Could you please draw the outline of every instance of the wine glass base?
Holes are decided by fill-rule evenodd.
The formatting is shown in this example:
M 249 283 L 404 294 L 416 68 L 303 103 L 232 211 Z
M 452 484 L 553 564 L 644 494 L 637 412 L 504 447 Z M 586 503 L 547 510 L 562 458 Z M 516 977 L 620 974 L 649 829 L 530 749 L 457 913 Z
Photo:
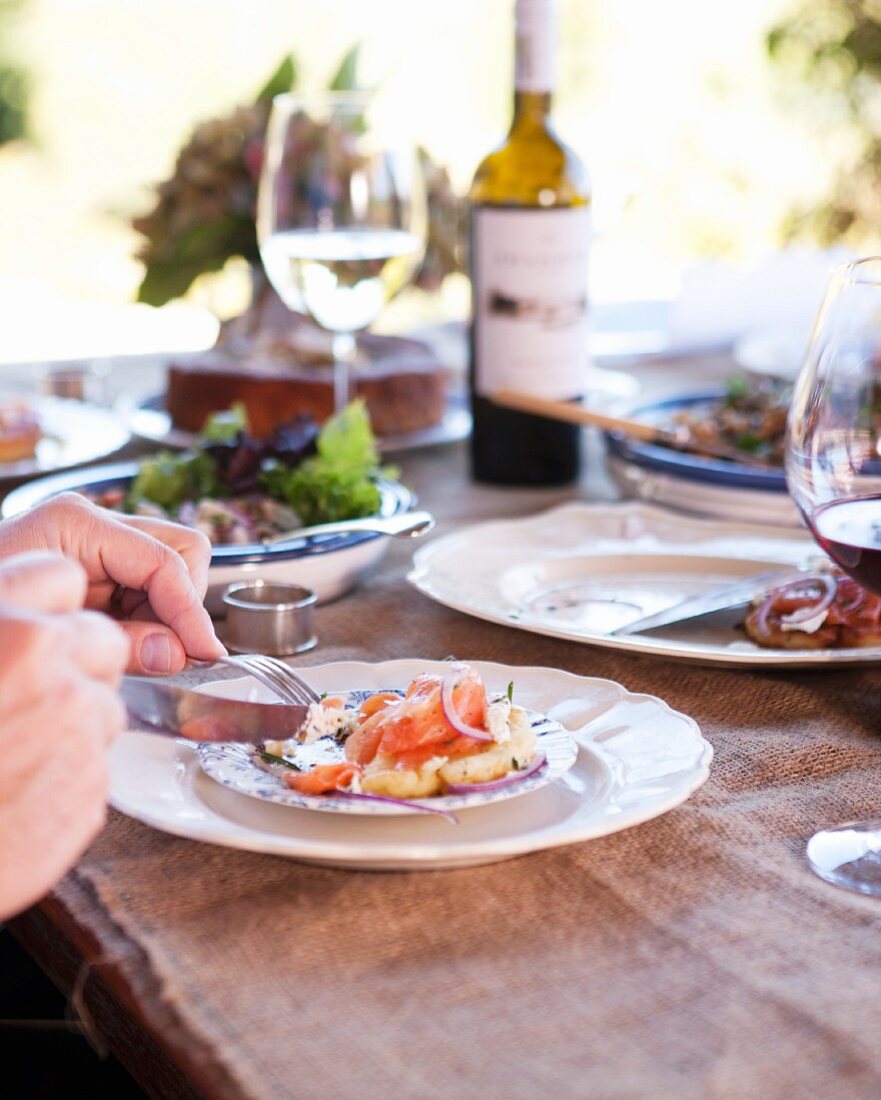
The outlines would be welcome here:
M 806 853 L 810 867 L 821 878 L 834 885 L 867 895 L 881 897 L 881 819 L 848 823 L 816 833 L 808 842 Z

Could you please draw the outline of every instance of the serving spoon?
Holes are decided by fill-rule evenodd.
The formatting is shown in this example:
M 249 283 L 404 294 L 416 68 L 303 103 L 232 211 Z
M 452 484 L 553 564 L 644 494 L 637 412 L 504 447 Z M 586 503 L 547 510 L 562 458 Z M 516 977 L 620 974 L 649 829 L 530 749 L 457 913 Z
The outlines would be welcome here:
M 428 511 L 413 511 L 404 514 L 385 517 L 369 517 L 318 524 L 283 533 L 263 540 L 264 546 L 276 546 L 298 542 L 305 538 L 322 535 L 331 535 L 363 532 L 374 533 L 399 538 L 418 538 L 432 529 L 435 523 L 434 517 Z
M 576 403 L 545 399 L 535 395 L 506 390 L 491 393 L 490 398 L 495 404 L 511 409 L 585 426 L 595 427 L 607 432 L 617 433 L 649 443 L 668 447 L 678 451 L 702 455 L 761 469 L 767 470 L 772 468 L 767 460 L 719 441 L 712 443 L 696 443 L 687 427 L 683 425 L 671 430 L 642 421 L 616 417 L 588 409 Z

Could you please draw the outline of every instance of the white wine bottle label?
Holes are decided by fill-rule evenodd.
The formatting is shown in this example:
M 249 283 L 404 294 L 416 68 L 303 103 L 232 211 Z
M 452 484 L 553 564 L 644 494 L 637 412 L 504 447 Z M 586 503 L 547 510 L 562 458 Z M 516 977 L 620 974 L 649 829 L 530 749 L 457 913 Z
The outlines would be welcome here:
M 472 264 L 474 388 L 483 397 L 501 389 L 510 389 L 554 399 L 571 399 L 583 394 L 587 359 L 587 288 L 590 235 L 590 215 L 588 206 L 549 210 L 478 207 L 472 208 Z
M 515 8 L 515 87 L 516 91 L 544 93 L 553 91 L 555 86 L 556 0 L 517 0 Z

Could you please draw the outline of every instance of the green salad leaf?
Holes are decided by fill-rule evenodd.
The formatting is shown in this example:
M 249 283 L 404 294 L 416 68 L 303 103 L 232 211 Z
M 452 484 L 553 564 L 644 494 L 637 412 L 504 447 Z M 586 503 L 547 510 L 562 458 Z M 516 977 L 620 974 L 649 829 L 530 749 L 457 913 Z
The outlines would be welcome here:
M 151 501 L 170 511 L 174 511 L 187 500 L 198 500 L 204 497 L 220 495 L 215 464 L 210 455 L 197 451 L 190 454 L 181 455 L 164 452 L 144 461 L 130 488 L 128 498 L 129 510 L 134 510 L 139 501 Z
M 174 515 L 185 501 L 198 502 L 205 498 L 227 498 L 256 488 L 293 509 L 304 525 L 361 517 L 377 512 L 382 504 L 378 478 L 395 476 L 395 470 L 381 468 L 375 440 L 363 401 L 355 401 L 330 419 L 315 438 L 314 433 L 303 436 L 305 454 L 314 447 L 315 453 L 306 458 L 290 458 L 290 433 L 283 438 L 286 448 L 273 450 L 273 439 L 258 441 L 248 439 L 245 409 L 241 404 L 211 417 L 192 451 L 176 454 L 164 452 L 144 461 L 127 497 L 127 510 L 135 511 L 139 503 L 149 501 Z M 242 488 L 242 460 L 246 461 L 249 488 Z
M 316 444 L 319 458 L 328 465 L 359 473 L 364 477 L 377 469 L 379 458 L 375 439 L 364 402 L 359 398 L 328 420 L 318 437 Z
M 734 374 L 728 378 L 726 386 L 726 404 L 731 405 L 736 405 L 738 401 L 747 396 L 750 388 L 748 380 L 745 376 L 738 374 Z
M 247 409 L 242 402 L 236 402 L 227 410 L 214 413 L 205 421 L 200 438 L 205 441 L 214 442 L 223 442 L 231 440 L 241 433 L 248 431 Z
M 382 476 L 393 476 L 394 471 L 380 468 L 376 444 L 363 401 L 357 400 L 336 414 L 325 424 L 316 441 L 317 454 L 294 467 L 287 467 L 277 462 L 268 463 L 261 476 L 261 484 L 271 497 L 284 501 L 296 511 L 304 525 L 366 516 L 379 511 L 382 500 L 376 480 Z

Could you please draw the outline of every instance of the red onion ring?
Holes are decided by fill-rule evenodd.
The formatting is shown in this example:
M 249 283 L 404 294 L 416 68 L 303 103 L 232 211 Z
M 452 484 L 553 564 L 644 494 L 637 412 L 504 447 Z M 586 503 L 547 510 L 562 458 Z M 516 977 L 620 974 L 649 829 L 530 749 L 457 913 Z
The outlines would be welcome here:
M 807 605 L 779 618 L 780 622 L 788 626 L 795 626 L 808 621 L 828 610 L 834 601 L 837 590 L 837 579 L 830 574 L 818 574 L 815 578 L 811 578 L 811 583 L 817 582 L 824 591 L 816 603 Z M 803 585 L 805 581 L 799 580 L 782 587 L 775 594 L 775 601 L 788 589 L 796 585 Z
M 489 792 L 502 789 L 514 783 L 522 781 L 540 771 L 547 763 L 547 757 L 540 752 L 534 758 L 532 762 L 525 768 L 509 774 L 499 779 L 480 783 L 447 784 L 446 794 L 467 794 L 473 792 Z
M 756 608 L 754 613 L 756 617 L 755 624 L 758 632 L 763 635 L 769 636 L 771 631 L 768 619 L 777 597 L 773 594 L 766 597 L 760 605 Z
M 362 800 L 406 807 L 411 810 L 442 816 L 454 824 L 458 824 L 458 819 L 454 813 L 438 808 L 430 807 L 413 801 L 361 792 L 345 791 L 330 792 L 334 796 L 350 800 Z
M 492 742 L 494 739 L 491 734 L 465 723 L 459 716 L 456 710 L 453 698 L 453 691 L 457 678 L 461 673 L 461 668 L 456 671 L 448 674 L 443 679 L 441 689 L 441 703 L 445 719 L 459 734 L 481 742 Z

